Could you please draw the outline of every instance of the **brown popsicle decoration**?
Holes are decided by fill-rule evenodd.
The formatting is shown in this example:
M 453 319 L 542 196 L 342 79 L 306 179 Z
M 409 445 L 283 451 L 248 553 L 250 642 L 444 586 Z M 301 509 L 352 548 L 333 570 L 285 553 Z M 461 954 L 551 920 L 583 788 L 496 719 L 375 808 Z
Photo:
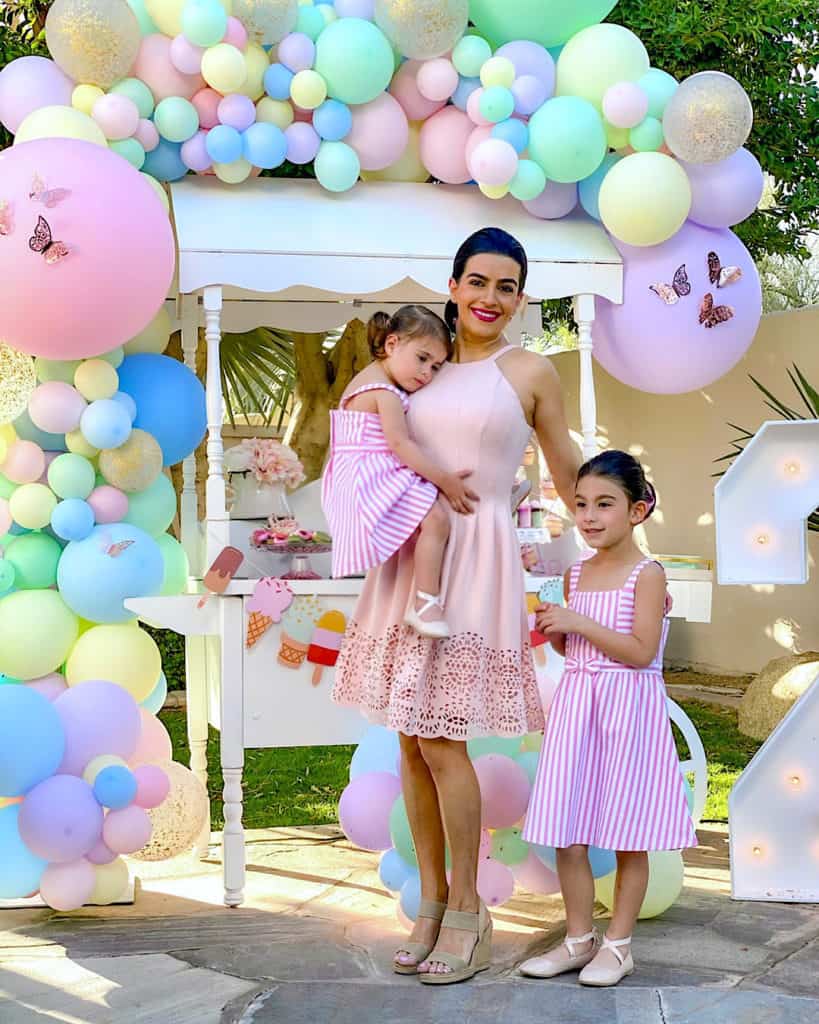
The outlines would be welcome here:
M 197 604 L 197 608 L 203 608 L 211 593 L 216 594 L 222 594 L 245 558 L 238 548 L 226 545 L 214 560 L 210 568 L 204 577 L 203 582 L 209 593 L 203 595 Z

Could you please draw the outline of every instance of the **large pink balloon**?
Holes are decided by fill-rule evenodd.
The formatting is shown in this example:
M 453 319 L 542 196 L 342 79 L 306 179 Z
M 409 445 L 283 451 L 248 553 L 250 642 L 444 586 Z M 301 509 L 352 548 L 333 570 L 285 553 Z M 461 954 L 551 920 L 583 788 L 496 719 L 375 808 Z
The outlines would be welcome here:
M 651 248 L 636 248 L 614 241 L 624 260 L 624 300 L 622 306 L 600 299 L 593 329 L 595 358 L 606 371 L 628 386 L 654 394 L 678 394 L 705 387 L 723 376 L 740 360 L 752 342 L 761 317 L 761 288 L 753 260 L 741 241 L 729 230 L 712 230 L 687 222 L 671 240 Z M 669 306 L 650 288 L 655 284 L 673 287 L 675 271 L 684 264 L 691 291 Z M 714 252 L 722 267 L 738 266 L 742 278 L 721 287 L 709 280 L 708 254 Z M 710 294 L 713 307 L 730 307 L 733 317 L 710 328 L 699 322 L 699 312 L 705 296 Z
M 0 153 L 0 178 L 3 196 L 14 208 L 16 228 L 0 245 L 0 280 L 3 284 L 3 301 L 0 305 L 0 337 L 11 346 L 30 354 L 65 360 L 108 352 L 137 335 L 151 320 L 169 292 L 176 257 L 170 219 L 149 182 L 115 152 L 86 142 L 70 139 L 42 139 L 11 147 Z M 49 188 L 66 190 L 69 194 L 50 209 L 28 199 L 35 174 L 45 177 Z M 39 240 L 43 253 L 34 252 L 28 243 L 41 216 Z M 61 250 L 56 243 L 68 250 L 64 258 L 53 259 Z
M 534 852 L 530 849 L 527 859 L 520 864 L 512 867 L 512 872 L 519 885 L 530 892 L 540 894 L 552 894 L 560 891 L 560 882 L 555 872 L 551 870 L 536 856 Z
M 409 137 L 409 126 L 406 114 L 397 100 L 385 91 L 371 102 L 352 107 L 352 127 L 344 141 L 355 150 L 359 157 L 361 168 L 365 170 L 382 170 L 397 161 L 405 151 Z
M 93 865 L 86 859 L 82 858 L 71 862 L 51 864 L 46 867 L 40 882 L 40 895 L 47 905 L 56 910 L 65 912 L 80 908 L 91 896 L 95 883 L 95 873 Z
M 402 107 L 409 120 L 414 121 L 425 120 L 445 105 L 446 100 L 429 100 L 422 95 L 417 87 L 416 76 L 421 63 L 416 60 L 407 60 L 399 68 L 392 80 L 389 90 Z
M 146 763 L 171 760 L 173 755 L 172 744 L 168 731 L 160 720 L 145 708 L 140 706 L 141 731 L 136 748 L 128 760 L 131 767 Z
M 451 105 L 437 112 L 424 123 L 420 132 L 420 154 L 422 162 L 432 176 L 443 182 L 450 184 L 463 184 L 469 181 L 472 176 L 467 166 L 466 148 L 475 126 L 466 113 Z
M 156 102 L 171 96 L 179 96 L 189 99 L 206 85 L 200 74 L 184 74 L 175 67 L 171 59 L 171 50 L 172 40 L 161 34 L 154 34 L 143 37 L 132 71 L 133 77 L 139 78 L 150 88 Z
M 53 60 L 38 56 L 23 56 L 9 63 L 0 72 L 0 121 L 9 132 L 15 135 L 19 126 L 28 114 L 42 107 L 55 105 L 70 106 L 74 83 Z
M 487 906 L 498 906 L 506 902 L 513 894 L 515 882 L 514 875 L 508 866 L 490 858 L 485 858 L 479 861 L 477 876 L 477 886 L 478 894 Z
M 398 777 L 389 772 L 370 772 L 358 776 L 349 783 L 342 793 L 339 803 L 339 822 L 346 836 L 355 844 L 363 848 L 376 851 L 388 849 L 392 845 L 389 822 L 391 809 L 401 790 L 401 783 Z
M 497 754 L 486 754 L 475 759 L 473 763 L 481 791 L 482 807 L 482 826 L 492 828 L 507 828 L 517 823 L 526 812 L 530 790 L 529 779 L 524 769 L 509 757 Z

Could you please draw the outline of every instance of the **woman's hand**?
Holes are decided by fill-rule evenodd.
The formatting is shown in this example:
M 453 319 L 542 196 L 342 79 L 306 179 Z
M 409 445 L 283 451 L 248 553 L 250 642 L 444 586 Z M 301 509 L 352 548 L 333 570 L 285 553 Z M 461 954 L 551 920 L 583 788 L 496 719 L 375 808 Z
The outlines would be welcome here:
M 474 513 L 474 507 L 472 503 L 480 500 L 477 494 L 469 488 L 465 481 L 472 475 L 472 470 L 463 470 L 453 473 L 448 473 L 439 481 L 439 489 L 449 502 L 452 508 L 458 513 L 468 515 Z
M 582 617 L 575 612 L 558 604 L 545 603 L 538 606 L 535 610 L 536 629 L 545 635 L 553 633 L 560 633 L 565 634 L 579 632 L 577 628 Z

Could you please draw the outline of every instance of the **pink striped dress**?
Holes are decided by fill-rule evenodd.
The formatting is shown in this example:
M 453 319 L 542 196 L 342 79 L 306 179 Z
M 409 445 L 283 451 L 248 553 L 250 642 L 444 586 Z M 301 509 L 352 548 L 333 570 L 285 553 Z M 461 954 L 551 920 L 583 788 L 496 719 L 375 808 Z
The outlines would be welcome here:
M 345 398 L 340 409 L 331 413 L 330 458 L 323 474 L 322 503 L 332 538 L 332 573 L 335 578 L 365 573 L 369 569 L 386 561 L 412 536 L 437 498 L 437 488 L 403 464 L 386 443 L 379 414 L 345 409 L 346 404 L 355 396 L 372 390 L 388 390 L 400 399 L 405 415 L 409 408 L 408 395 L 387 382 L 363 385 Z
M 658 653 L 649 667 L 640 669 L 626 666 L 606 656 L 580 635 L 568 634 L 564 670 L 547 721 L 542 749 L 522 836 L 529 842 L 559 848 L 580 844 L 621 851 L 671 850 L 698 845 L 690 816 L 667 710 L 662 661 L 669 620 L 665 621 Z M 572 567 L 570 578 L 569 608 L 617 632 L 630 633 L 633 626 L 636 582 L 641 571 L 651 560 L 645 559 L 636 565 L 622 589 L 610 591 L 579 591 L 582 562 Z

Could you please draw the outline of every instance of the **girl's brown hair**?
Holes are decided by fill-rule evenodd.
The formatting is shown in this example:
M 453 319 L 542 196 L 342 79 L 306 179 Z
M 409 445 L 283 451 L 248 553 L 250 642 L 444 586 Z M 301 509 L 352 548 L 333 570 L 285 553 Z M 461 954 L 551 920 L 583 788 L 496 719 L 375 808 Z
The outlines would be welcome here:
M 446 350 L 446 359 L 451 359 L 454 350 L 450 332 L 443 319 L 425 306 L 414 304 L 402 306 L 392 316 L 382 311 L 376 312 L 367 324 L 367 336 L 370 349 L 374 359 L 386 359 L 385 343 L 388 336 L 392 334 L 403 340 L 422 337 L 433 337 L 440 341 Z

